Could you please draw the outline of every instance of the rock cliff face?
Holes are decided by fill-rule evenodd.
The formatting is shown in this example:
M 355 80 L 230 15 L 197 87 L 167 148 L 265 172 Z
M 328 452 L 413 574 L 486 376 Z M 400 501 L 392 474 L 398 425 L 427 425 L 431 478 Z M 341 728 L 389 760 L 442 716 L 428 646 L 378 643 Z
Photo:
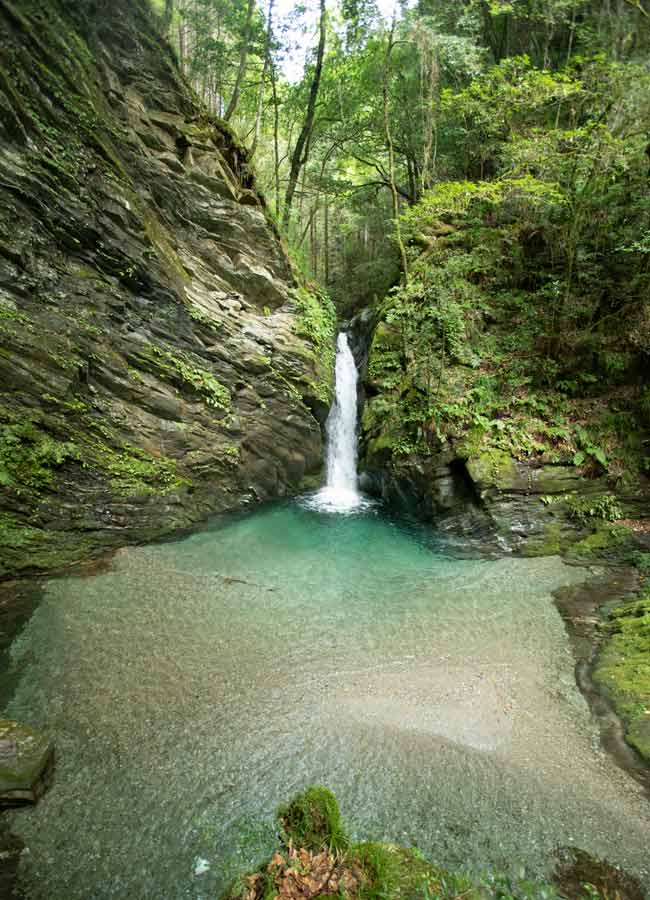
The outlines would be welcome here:
M 0 0 L 0 576 L 24 569 L 52 568 L 127 541 L 149 539 L 189 524 L 206 514 L 287 492 L 321 464 L 321 421 L 329 402 L 333 316 L 323 302 L 298 284 L 257 189 L 246 156 L 224 124 L 207 116 L 183 82 L 145 0 L 19 0 Z

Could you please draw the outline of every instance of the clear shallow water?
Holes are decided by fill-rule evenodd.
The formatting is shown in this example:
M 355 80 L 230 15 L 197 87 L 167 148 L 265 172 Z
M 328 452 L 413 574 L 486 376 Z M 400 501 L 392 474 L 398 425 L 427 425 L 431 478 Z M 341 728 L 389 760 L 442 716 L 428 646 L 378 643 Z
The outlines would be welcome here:
M 358 515 L 332 515 L 287 502 L 223 521 L 180 542 L 120 551 L 110 572 L 90 578 L 59 579 L 48 582 L 45 598 L 12 648 L 13 668 L 23 672 L 7 713 L 45 728 L 57 741 L 58 763 L 55 785 L 35 810 L 11 813 L 11 825 L 28 843 L 21 871 L 30 899 L 210 897 L 272 848 L 274 807 L 309 783 L 324 783 L 336 791 L 347 822 L 356 835 L 417 844 L 437 860 L 455 867 L 525 864 L 530 872 L 544 872 L 554 846 L 572 843 L 635 871 L 649 886 L 650 807 L 638 787 L 602 753 L 585 704 L 574 685 L 573 664 L 563 626 L 549 596 L 556 587 L 585 579 L 583 573 L 556 558 L 485 560 L 446 557 L 430 530 L 401 523 L 372 508 Z

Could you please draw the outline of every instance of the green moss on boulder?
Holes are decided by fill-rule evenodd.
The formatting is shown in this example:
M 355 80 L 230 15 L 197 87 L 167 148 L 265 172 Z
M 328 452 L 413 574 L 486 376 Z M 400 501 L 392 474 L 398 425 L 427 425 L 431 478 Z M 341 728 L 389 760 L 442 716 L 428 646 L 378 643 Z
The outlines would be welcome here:
M 481 490 L 492 486 L 504 491 L 518 481 L 518 477 L 515 462 L 506 451 L 491 449 L 473 458 L 468 459 L 466 463 L 467 470 L 475 483 Z
M 527 557 L 538 557 L 558 555 L 562 552 L 563 546 L 564 529 L 561 522 L 551 522 L 544 525 L 541 537 L 537 539 L 529 539 L 524 545 L 522 549 L 522 554 Z
M 325 787 L 313 786 L 297 796 L 288 804 L 278 808 L 278 818 L 281 824 L 284 843 L 318 852 L 326 847 L 342 851 L 349 846 L 349 840 L 342 826 L 340 811 L 334 794 Z
M 650 592 L 638 599 L 620 606 L 612 612 L 611 620 L 607 627 L 610 637 L 600 655 L 594 674 L 594 680 L 607 692 L 626 725 L 626 739 L 650 764 Z
M 602 525 L 593 532 L 574 544 L 570 549 L 567 554 L 570 559 L 581 560 L 606 559 L 619 558 L 627 544 L 635 545 L 634 537 L 630 530 L 622 525 Z

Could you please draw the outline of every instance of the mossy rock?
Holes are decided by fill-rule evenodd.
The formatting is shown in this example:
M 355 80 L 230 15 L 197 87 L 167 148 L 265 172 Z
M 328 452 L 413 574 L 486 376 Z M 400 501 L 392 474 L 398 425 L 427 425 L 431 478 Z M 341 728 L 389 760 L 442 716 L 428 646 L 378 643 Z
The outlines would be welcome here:
M 466 467 L 470 476 L 479 489 L 493 487 L 504 490 L 518 486 L 520 480 L 515 461 L 504 450 L 492 449 L 476 457 L 467 460 Z
M 442 900 L 484 900 L 488 897 L 506 896 L 499 888 L 493 891 L 487 882 L 473 882 L 465 875 L 458 875 L 443 869 L 428 861 L 417 848 L 406 848 L 387 843 L 371 842 L 351 844 L 343 832 L 336 798 L 324 787 L 311 787 L 287 805 L 279 808 L 282 847 L 254 873 L 239 878 L 222 896 L 222 900 L 267 900 L 274 897 L 309 897 L 313 900 L 395 900 L 423 900 L 436 897 Z M 540 893 L 527 891 L 525 896 L 555 896 L 551 885 L 539 885 Z M 504 875 L 493 884 L 511 883 Z M 516 886 L 508 896 L 521 896 Z
M 394 448 L 399 439 L 394 434 L 386 433 L 382 433 L 368 442 L 366 454 L 366 458 L 369 463 L 375 462 L 376 463 L 390 459 Z
M 618 898 L 618 900 L 644 900 L 645 894 L 638 880 L 607 861 L 592 856 L 584 851 L 574 847 L 559 848 L 557 852 L 558 861 L 554 879 L 564 897 L 587 899 L 594 896 L 593 891 L 601 898 Z M 587 890 L 588 885 L 592 890 Z
M 49 739 L 32 728 L 15 721 L 3 719 L 0 722 L 0 805 L 14 805 L 20 803 L 35 803 L 43 791 L 53 762 L 53 746 Z
M 551 522 L 543 526 L 543 533 L 538 537 L 529 536 L 522 550 L 522 554 L 526 557 L 541 557 L 546 556 L 559 555 L 562 551 L 563 526 L 561 522 Z
M 626 740 L 650 763 L 650 594 L 615 608 L 607 628 L 610 636 L 599 658 L 594 674 L 594 679 L 607 693 L 626 725 Z
M 278 818 L 282 827 L 283 841 L 296 847 L 303 847 L 311 851 L 317 851 L 327 848 L 342 850 L 348 846 L 349 841 L 342 827 L 340 812 L 335 796 L 327 788 L 313 786 L 297 796 L 289 804 L 281 806 L 278 811 Z
M 382 321 L 377 324 L 373 336 L 371 354 L 378 350 L 388 350 L 401 351 L 403 346 L 403 338 L 400 329 L 394 325 Z
M 595 531 L 573 545 L 567 554 L 569 558 L 579 560 L 604 559 L 612 561 L 624 556 L 629 548 L 637 546 L 633 533 L 623 526 L 609 524 L 599 527 Z

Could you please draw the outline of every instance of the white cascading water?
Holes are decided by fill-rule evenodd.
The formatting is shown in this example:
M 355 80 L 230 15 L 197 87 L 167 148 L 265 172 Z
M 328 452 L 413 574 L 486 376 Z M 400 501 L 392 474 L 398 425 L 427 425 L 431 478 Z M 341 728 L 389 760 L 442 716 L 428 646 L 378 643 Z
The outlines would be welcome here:
M 335 398 L 329 413 L 326 424 L 327 445 L 326 452 L 327 484 L 313 499 L 312 505 L 325 510 L 340 511 L 350 510 L 363 504 L 357 485 L 357 387 L 358 375 L 354 358 L 350 349 L 346 332 L 342 332 L 338 334 L 335 374 Z

